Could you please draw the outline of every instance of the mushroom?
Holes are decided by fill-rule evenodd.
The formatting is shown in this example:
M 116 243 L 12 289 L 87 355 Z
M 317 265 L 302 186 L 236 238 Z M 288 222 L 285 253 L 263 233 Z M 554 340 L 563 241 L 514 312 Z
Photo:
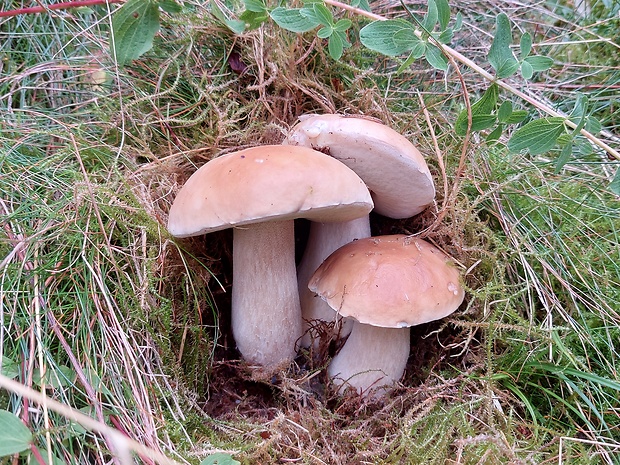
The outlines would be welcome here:
M 343 246 L 329 256 L 310 279 L 309 288 L 327 302 L 332 309 L 355 320 L 353 328 L 344 345 L 328 366 L 328 373 L 341 391 L 347 386 L 353 387 L 363 396 L 374 390 L 376 396 L 381 396 L 402 377 L 408 357 L 410 345 L 410 327 L 442 318 L 454 312 L 464 300 L 464 291 L 460 283 L 459 273 L 444 253 L 424 240 L 402 235 L 392 235 L 361 239 Z
M 406 218 L 416 215 L 434 201 L 435 189 L 431 175 L 423 156 L 409 140 L 394 130 L 377 121 L 361 117 L 327 114 L 323 115 L 304 115 L 286 138 L 284 144 L 310 147 L 328 154 L 345 164 L 359 175 L 371 192 L 377 213 L 395 219 Z M 338 316 L 307 288 L 309 278 L 328 255 L 339 247 L 356 239 L 371 236 L 368 216 L 349 223 L 334 225 L 311 224 L 309 242 L 298 268 L 298 276 L 303 319 L 307 322 L 314 320 L 331 321 Z M 310 336 L 306 330 L 302 339 L 302 347 L 310 346 Z M 341 327 L 341 335 L 347 335 L 351 324 Z
M 294 218 L 306 218 L 317 221 L 343 221 L 367 215 L 373 206 L 369 192 L 359 177 L 344 165 L 331 157 L 308 148 L 272 145 L 250 148 L 213 159 L 196 171 L 180 190 L 170 210 L 168 229 L 173 236 L 180 237 L 194 236 L 233 227 L 233 278 L 231 324 L 237 347 L 246 361 L 272 368 L 294 358 L 302 327 L 294 254 Z

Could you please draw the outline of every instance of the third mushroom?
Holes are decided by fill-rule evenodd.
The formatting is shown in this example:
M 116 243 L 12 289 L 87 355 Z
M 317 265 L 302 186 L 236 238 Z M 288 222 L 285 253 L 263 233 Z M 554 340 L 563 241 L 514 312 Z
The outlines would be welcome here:
M 426 241 L 403 235 L 392 235 L 361 239 L 343 246 L 329 256 L 310 279 L 309 288 L 327 302 L 332 309 L 355 320 L 354 326 L 345 344 L 329 365 L 328 372 L 335 384 L 354 387 L 361 395 L 374 394 L 379 397 L 401 378 L 405 369 L 410 347 L 410 327 L 443 318 L 456 310 L 464 299 L 464 291 L 460 283 L 459 271 L 444 253 Z

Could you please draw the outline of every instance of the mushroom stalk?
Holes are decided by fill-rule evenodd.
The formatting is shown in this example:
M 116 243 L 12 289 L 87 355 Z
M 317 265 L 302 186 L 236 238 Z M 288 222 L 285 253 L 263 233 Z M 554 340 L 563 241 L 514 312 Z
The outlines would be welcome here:
M 328 373 L 336 385 L 340 385 L 339 391 L 342 392 L 348 386 L 355 388 L 359 394 L 367 395 L 371 389 L 375 396 L 379 397 L 402 377 L 405 369 L 410 349 L 410 328 L 385 328 L 364 324 L 354 321 L 353 328 L 345 344 L 331 362 L 328 368 Z
M 298 340 L 301 335 L 302 321 L 295 267 L 294 246 L 294 222 L 290 220 L 254 224 L 234 229 L 233 246 L 233 277 L 231 322 L 233 333 L 237 346 L 243 357 L 248 362 L 270 367 L 274 367 L 285 361 L 289 362 L 295 357 Z
M 334 327 L 334 335 L 346 336 L 350 333 L 352 325 L 349 319 L 343 318 L 336 312 L 322 299 L 308 288 L 308 284 L 311 277 L 324 260 L 333 252 L 342 246 L 354 240 L 369 237 L 371 234 L 369 216 L 367 215 L 360 218 L 344 222 L 323 223 L 315 222 L 311 223 L 308 241 L 297 272 L 303 322 L 303 336 L 301 340 L 301 347 L 309 347 L 315 341 L 314 346 L 318 345 L 318 335 L 310 333 L 314 320 L 337 323 Z

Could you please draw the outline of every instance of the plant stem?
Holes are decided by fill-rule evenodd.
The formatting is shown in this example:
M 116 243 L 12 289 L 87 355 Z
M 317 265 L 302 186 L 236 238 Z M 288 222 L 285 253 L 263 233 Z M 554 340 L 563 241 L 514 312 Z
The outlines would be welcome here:
M 147 457 L 162 465 L 181 465 L 180 463 L 155 450 L 151 449 L 124 435 L 119 431 L 84 414 L 66 405 L 56 401 L 28 387 L 5 376 L 0 373 L 0 387 L 8 391 L 44 406 L 70 420 L 75 421 L 91 431 L 96 432 L 110 438 L 112 442 L 140 455 Z
M 58 10 L 76 8 L 97 5 L 120 3 L 124 2 L 124 0 L 77 0 L 73 1 L 60 3 L 43 6 L 24 8 L 6 11 L 0 11 L 0 17 L 12 17 L 21 15 L 43 13 L 52 10 Z
M 517 89 L 508 83 L 497 78 L 493 75 L 482 68 L 473 61 L 447 45 L 442 45 L 442 48 L 445 53 L 473 70 L 485 79 L 491 82 L 496 82 L 498 86 L 529 103 L 539 110 L 551 116 L 564 118 L 567 126 L 574 129 L 578 126 L 568 119 L 566 115 L 561 113 L 541 102 Z M 340 9 L 347 10 L 374 20 L 383 21 L 388 19 L 388 18 L 342 3 L 337 0 L 324 0 L 325 3 Z M 598 147 L 604 150 L 616 160 L 620 161 L 620 152 L 616 150 L 595 136 L 585 129 L 581 129 L 580 133 Z M 419 37 L 423 36 L 421 31 L 415 29 L 415 34 Z

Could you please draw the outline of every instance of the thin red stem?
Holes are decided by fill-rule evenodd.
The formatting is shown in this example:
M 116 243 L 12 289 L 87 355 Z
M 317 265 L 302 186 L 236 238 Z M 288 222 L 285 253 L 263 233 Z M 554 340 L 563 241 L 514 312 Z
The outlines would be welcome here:
M 121 3 L 125 0 L 77 0 L 75 1 L 65 2 L 43 6 L 39 6 L 5 11 L 0 11 L 0 17 L 12 17 L 21 15 L 43 13 L 49 10 L 58 10 L 76 8 L 97 5 L 108 4 Z

